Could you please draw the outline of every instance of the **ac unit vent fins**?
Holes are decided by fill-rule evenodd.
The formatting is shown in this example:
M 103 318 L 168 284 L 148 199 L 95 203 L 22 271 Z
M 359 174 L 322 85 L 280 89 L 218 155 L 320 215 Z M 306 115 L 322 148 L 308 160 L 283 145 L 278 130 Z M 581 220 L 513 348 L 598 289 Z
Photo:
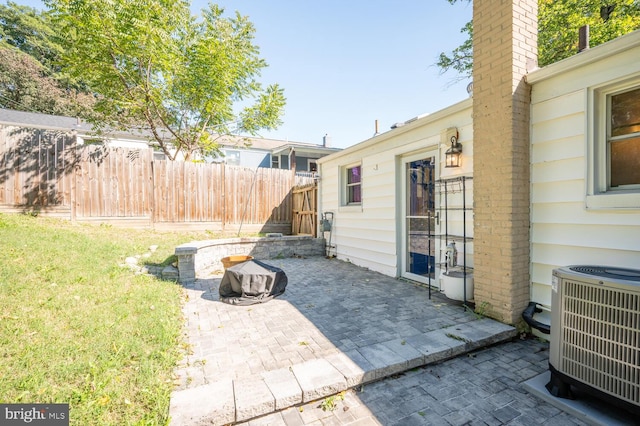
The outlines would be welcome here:
M 606 278 L 627 280 L 629 281 L 640 282 L 640 271 L 631 269 L 611 267 L 593 266 L 573 266 L 568 268 L 575 272 Z
M 560 342 L 561 370 L 566 374 L 597 389 L 615 396 L 634 405 L 640 405 L 640 293 L 617 288 L 610 288 L 591 285 L 576 280 L 566 279 L 563 284 L 563 304 L 555 309 L 561 309 L 563 326 L 561 331 L 562 335 Z

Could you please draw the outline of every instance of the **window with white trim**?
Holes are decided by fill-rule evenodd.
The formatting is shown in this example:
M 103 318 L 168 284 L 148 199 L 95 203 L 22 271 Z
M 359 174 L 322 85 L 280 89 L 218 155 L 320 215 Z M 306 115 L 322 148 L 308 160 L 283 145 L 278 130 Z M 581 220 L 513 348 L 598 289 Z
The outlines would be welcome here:
M 588 208 L 631 208 L 635 209 L 640 208 L 640 80 L 636 78 L 632 81 L 628 81 L 593 90 L 593 131 L 590 140 L 592 159 L 589 163 L 589 188 L 586 201 Z
M 608 189 L 612 190 L 623 189 L 640 189 L 640 86 L 633 89 L 609 95 L 607 99 L 607 116 L 608 120 L 607 139 L 608 173 Z
M 240 163 L 240 152 L 235 150 L 226 150 L 224 153 L 225 159 L 225 163 L 229 165 L 239 165 Z
M 317 172 L 318 170 L 317 160 L 315 159 L 308 159 L 308 171 L 311 172 Z
M 354 205 L 361 204 L 362 200 L 361 181 L 362 183 L 362 169 L 360 164 L 356 165 L 345 167 L 345 174 L 344 179 L 345 185 L 344 189 L 345 205 Z

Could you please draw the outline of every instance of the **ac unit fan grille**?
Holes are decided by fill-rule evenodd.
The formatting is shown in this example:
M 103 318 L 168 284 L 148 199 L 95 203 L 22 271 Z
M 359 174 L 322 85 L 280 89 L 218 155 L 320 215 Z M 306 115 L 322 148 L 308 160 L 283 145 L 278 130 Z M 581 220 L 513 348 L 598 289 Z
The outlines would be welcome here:
M 562 287 L 563 299 L 562 318 L 563 322 L 560 358 L 563 372 L 568 375 L 599 390 L 636 405 L 640 405 L 640 295 L 620 289 L 597 286 L 588 283 L 565 280 Z
M 586 266 L 581 265 L 577 266 L 573 266 L 568 268 L 573 271 L 586 274 L 596 276 L 603 278 L 618 279 L 640 282 L 640 271 L 632 269 L 611 267 L 593 266 Z

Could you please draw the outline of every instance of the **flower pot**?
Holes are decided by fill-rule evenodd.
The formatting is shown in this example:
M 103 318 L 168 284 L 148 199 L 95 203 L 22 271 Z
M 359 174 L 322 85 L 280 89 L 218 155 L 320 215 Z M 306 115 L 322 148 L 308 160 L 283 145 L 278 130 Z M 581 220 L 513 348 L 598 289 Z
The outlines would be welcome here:
M 443 272 L 440 277 L 441 288 L 447 298 L 460 301 L 467 300 L 472 300 L 474 297 L 474 292 L 473 273 L 467 273 L 466 278 L 466 290 L 465 287 L 465 283 L 464 272 L 457 270 L 453 271 Z

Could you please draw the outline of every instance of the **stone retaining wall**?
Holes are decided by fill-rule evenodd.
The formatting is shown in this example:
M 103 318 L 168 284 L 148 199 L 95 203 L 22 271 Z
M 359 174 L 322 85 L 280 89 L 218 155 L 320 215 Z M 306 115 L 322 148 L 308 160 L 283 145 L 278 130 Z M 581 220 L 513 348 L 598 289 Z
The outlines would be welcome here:
M 178 259 L 179 282 L 184 283 L 190 282 L 199 277 L 205 276 L 215 271 L 223 271 L 223 266 L 220 259 L 232 255 L 250 255 L 259 260 L 264 260 L 277 258 L 301 256 L 321 256 L 325 254 L 325 240 L 321 238 L 315 238 L 308 236 L 279 236 L 266 238 L 254 237 L 196 241 L 176 246 L 175 253 Z

